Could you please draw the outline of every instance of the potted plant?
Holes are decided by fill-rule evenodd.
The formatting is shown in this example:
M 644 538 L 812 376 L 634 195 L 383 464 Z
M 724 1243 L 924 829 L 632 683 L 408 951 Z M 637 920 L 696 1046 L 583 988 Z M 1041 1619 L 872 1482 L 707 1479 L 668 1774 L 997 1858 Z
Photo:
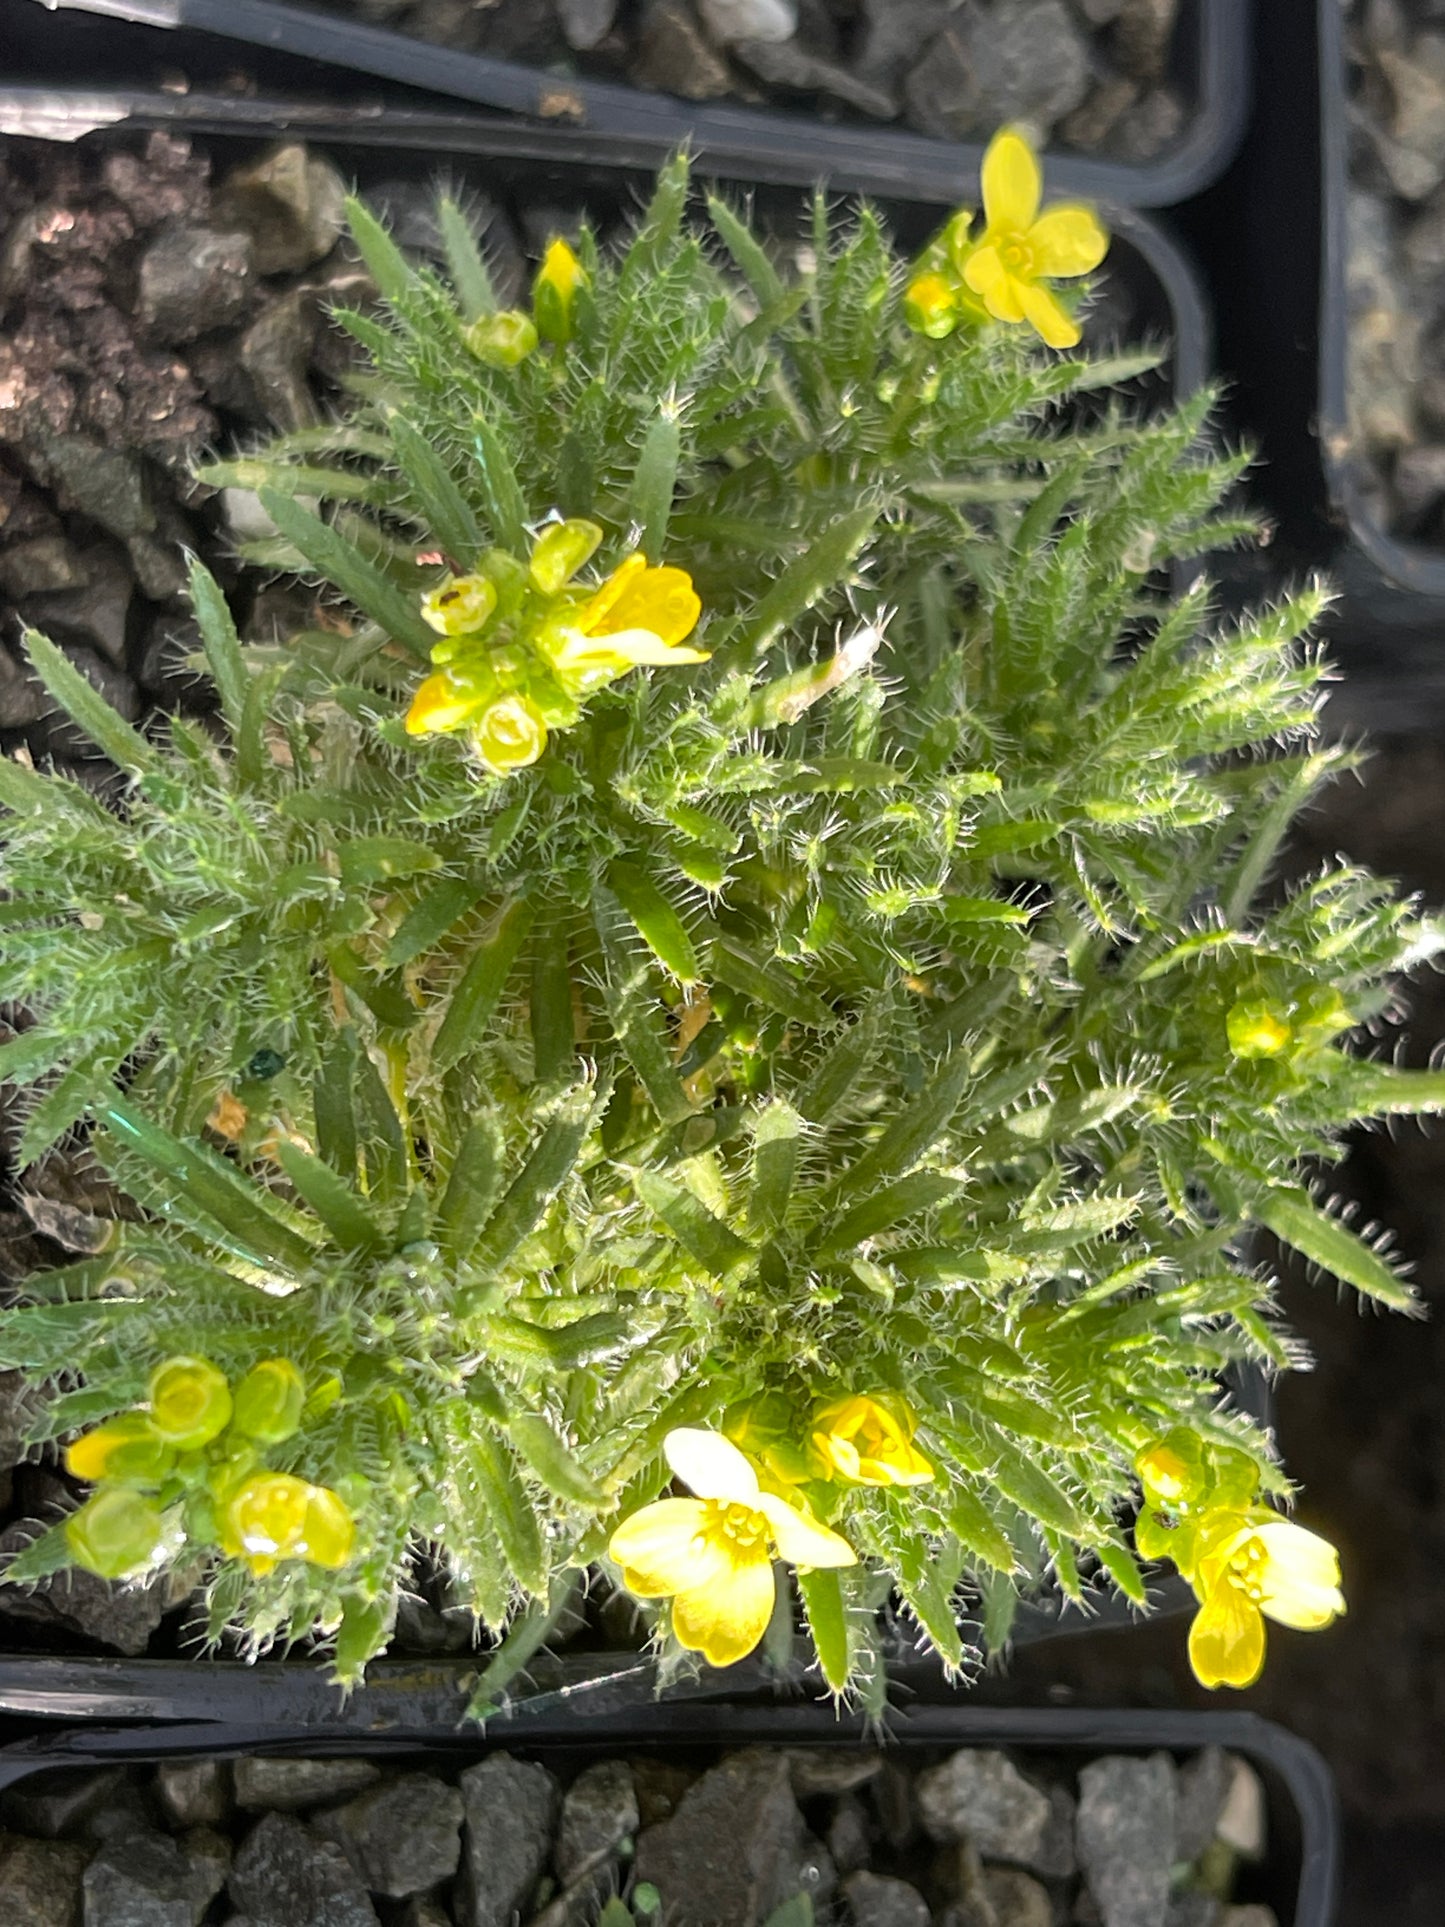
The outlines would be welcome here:
M 12 1584 L 77 1564 L 122 1583 L 166 1567 L 206 1588 L 212 1637 L 233 1626 L 252 1649 L 317 1634 L 347 1686 L 385 1646 L 417 1544 L 446 1561 L 474 1614 L 506 1638 L 477 1704 L 537 1649 L 591 1568 L 641 1599 L 671 1660 L 739 1661 L 791 1618 L 790 1568 L 825 1685 L 880 1703 L 879 1605 L 892 1592 L 950 1670 L 968 1663 L 954 1601 L 967 1582 L 1001 1641 L 1022 1586 L 1047 1574 L 1068 1595 L 1095 1573 L 1142 1609 L 1146 1560 L 1172 1559 L 1199 1596 L 1190 1654 L 1207 1683 L 1247 1684 L 1263 1663 L 1264 1617 L 1321 1627 L 1343 1607 L 1333 1549 L 1279 1510 L 1291 1490 L 1264 1431 L 1219 1396 L 1219 1374 L 1239 1358 L 1290 1364 L 1265 1280 L 1234 1254 L 1257 1223 L 1377 1302 L 1408 1310 L 1411 1293 L 1380 1253 L 1315 1201 L 1299 1172 L 1357 1118 L 1438 1107 L 1445 1085 L 1346 1049 L 1437 938 L 1375 878 L 1335 868 L 1273 906 L 1257 899 L 1291 815 L 1350 756 L 1312 740 L 1321 664 L 1293 647 L 1324 603 L 1315 586 L 1220 632 L 1203 582 L 1173 601 L 1154 589 L 1161 565 L 1249 531 L 1218 503 L 1243 466 L 1207 442 L 1207 395 L 1145 423 L 1094 399 L 1139 364 L 1077 355 L 1076 288 L 1108 244 L 1088 207 L 1041 207 L 1037 161 L 1009 131 L 989 148 L 980 214 L 957 213 L 907 270 L 866 207 L 836 224 L 818 202 L 809 266 L 790 284 L 736 210 L 710 197 L 704 241 L 677 161 L 620 253 L 555 241 L 524 309 L 500 310 L 465 220 L 443 208 L 450 279 L 411 265 L 360 204 L 350 222 L 386 309 L 338 315 L 368 358 L 347 419 L 282 440 L 244 470 L 274 531 L 256 553 L 334 591 L 333 614 L 272 650 L 242 649 L 213 578 L 197 563 L 191 591 L 226 738 L 177 720 L 155 741 L 122 720 L 44 637 L 28 639 L 37 674 L 129 780 L 119 814 L 64 780 L 7 762 L 6 979 L 35 1015 L 0 1067 L 32 1090 L 23 1156 L 89 1117 L 96 1154 L 139 1207 L 105 1252 L 33 1280 L 0 1324 L 0 1356 L 49 1394 L 36 1429 L 95 1491 L 11 1563 Z

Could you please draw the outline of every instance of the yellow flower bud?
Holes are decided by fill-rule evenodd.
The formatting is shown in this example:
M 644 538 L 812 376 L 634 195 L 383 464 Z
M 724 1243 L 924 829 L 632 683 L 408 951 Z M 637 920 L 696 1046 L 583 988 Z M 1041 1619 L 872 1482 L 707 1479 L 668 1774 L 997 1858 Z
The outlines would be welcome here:
M 521 311 L 507 310 L 482 317 L 469 326 L 462 337 L 469 351 L 487 365 L 502 368 L 515 367 L 536 350 L 539 340 L 538 331 L 531 318 Z
M 913 1445 L 914 1418 L 908 1407 L 898 1397 L 856 1395 L 824 1403 L 812 1413 L 811 1441 L 828 1477 L 866 1486 L 911 1486 L 933 1481 L 934 1466 Z
M 1209 1474 L 1198 1439 L 1185 1428 L 1177 1428 L 1136 1455 L 1135 1464 L 1147 1504 L 1170 1513 L 1187 1510 L 1191 1502 L 1204 1494 L 1209 1484 Z
M 537 704 L 526 695 L 509 695 L 496 700 L 484 711 L 470 733 L 471 744 L 478 757 L 493 774 L 506 775 L 530 765 L 538 760 L 546 746 L 547 727 Z
M 297 1556 L 333 1569 L 344 1565 L 350 1557 L 355 1528 L 348 1509 L 337 1493 L 288 1474 L 262 1472 L 252 1475 L 235 1488 L 223 1506 L 220 1528 L 221 1548 L 229 1555 L 243 1558 L 255 1574 L 268 1573 L 281 1560 Z
M 476 697 L 458 688 L 449 675 L 438 672 L 424 679 L 417 689 L 404 719 L 404 726 L 408 734 L 414 736 L 444 732 L 461 727 L 476 709 Z
M 74 1563 L 108 1581 L 141 1573 L 154 1563 L 166 1540 L 165 1521 L 158 1506 L 127 1487 L 105 1487 L 65 1521 L 65 1537 Z
M 482 630 L 497 606 L 497 589 L 485 575 L 471 574 L 460 577 L 450 576 L 422 598 L 422 615 L 427 624 L 443 636 L 473 635 Z
M 926 273 L 916 277 L 906 288 L 903 299 L 903 312 L 906 323 L 915 332 L 932 339 L 943 339 L 957 327 L 960 316 L 958 297 L 954 286 L 940 273 Z
M 175 1449 L 159 1436 L 144 1413 L 134 1412 L 117 1416 L 71 1442 L 64 1455 L 65 1468 L 76 1478 L 135 1486 L 158 1485 L 168 1475 L 175 1462 Z
M 587 520 L 573 519 L 547 525 L 533 545 L 528 572 L 534 585 L 546 595 L 556 595 L 592 556 L 603 539 L 603 531 L 596 523 Z
M 1231 1006 L 1226 1018 L 1226 1029 L 1230 1049 L 1237 1058 L 1252 1060 L 1277 1056 L 1285 1050 L 1292 1040 L 1292 1028 L 1286 1016 L 1274 1005 L 1263 999 L 1239 1000 Z
M 217 1437 L 231 1419 L 232 1401 L 226 1377 L 214 1364 L 204 1358 L 180 1356 L 167 1360 L 153 1372 L 148 1389 L 150 1425 L 161 1438 L 182 1449 L 196 1449 Z
M 577 296 L 588 286 L 588 277 L 575 253 L 565 240 L 557 238 L 549 245 L 533 285 L 533 314 L 539 335 L 552 342 L 562 345 L 572 339 L 576 329 Z
M 287 1358 L 272 1358 L 258 1362 L 240 1381 L 234 1395 L 232 1424 L 236 1431 L 265 1443 L 279 1443 L 292 1436 L 299 1429 L 305 1397 L 304 1379 L 296 1366 Z

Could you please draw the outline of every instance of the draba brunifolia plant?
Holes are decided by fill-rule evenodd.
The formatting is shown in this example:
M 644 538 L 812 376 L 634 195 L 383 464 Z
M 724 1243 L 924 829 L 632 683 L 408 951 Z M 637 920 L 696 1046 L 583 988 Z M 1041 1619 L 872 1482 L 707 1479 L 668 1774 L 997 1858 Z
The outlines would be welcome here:
M 907 1613 L 950 1670 L 967 1666 L 959 1604 L 977 1599 L 996 1644 L 1022 1588 L 1112 1585 L 1142 1609 L 1152 1562 L 1172 1560 L 1200 1597 L 1190 1656 L 1207 1683 L 1248 1684 L 1263 1663 L 1264 1619 L 1320 1627 L 1344 1609 L 1334 1549 L 1292 1522 L 1270 1437 L 1224 1389 L 1228 1367 L 1298 1363 L 1246 1240 L 1259 1225 L 1372 1300 L 1409 1310 L 1412 1294 L 1379 1250 L 1316 1200 L 1304 1175 L 1354 1120 L 1445 1107 L 1445 1080 L 1354 1054 L 1436 935 L 1377 879 L 1341 865 L 1261 896 L 1291 818 L 1352 756 L 1316 739 L 1322 665 L 1300 641 L 1324 602 L 1316 587 L 1222 627 L 1203 581 L 1170 600 L 1159 570 L 1248 531 L 1219 507 L 1244 465 L 1209 442 L 1207 395 L 1145 420 L 1116 391 L 1151 358 L 1081 354 L 1073 281 L 1100 266 L 1107 237 L 1085 207 L 1046 207 L 1027 142 L 1007 131 L 988 150 L 980 215 L 957 214 L 909 268 L 866 205 L 837 218 L 820 199 L 795 276 L 720 199 L 691 219 L 687 166 L 672 162 L 625 247 L 551 244 L 526 312 L 501 312 L 460 209 L 441 203 L 450 278 L 407 259 L 360 204 L 350 218 L 380 303 L 336 318 L 366 352 L 344 418 L 207 474 L 257 491 L 277 531 L 251 558 L 308 578 L 329 607 L 323 627 L 243 647 L 215 581 L 195 563 L 191 593 L 224 728 L 133 729 L 38 635 L 28 641 L 35 672 L 128 779 L 114 811 L 65 778 L 0 762 L 6 841 L 0 965 L 31 1023 L 0 1054 L 0 1071 L 31 1091 L 20 1151 L 31 1160 L 76 1126 L 138 1208 L 101 1254 L 33 1278 L 0 1321 L 0 1360 L 44 1389 L 34 1446 L 59 1442 L 93 1496 L 13 1559 L 12 1583 L 74 1564 L 121 1581 L 172 1568 L 250 1648 L 321 1634 L 346 1684 L 385 1646 L 415 1558 L 437 1559 L 502 1646 L 478 1698 L 554 1629 L 589 1567 L 644 1600 L 665 1651 L 737 1661 L 790 1609 L 790 1569 L 823 1680 L 879 1702 L 888 1612 Z

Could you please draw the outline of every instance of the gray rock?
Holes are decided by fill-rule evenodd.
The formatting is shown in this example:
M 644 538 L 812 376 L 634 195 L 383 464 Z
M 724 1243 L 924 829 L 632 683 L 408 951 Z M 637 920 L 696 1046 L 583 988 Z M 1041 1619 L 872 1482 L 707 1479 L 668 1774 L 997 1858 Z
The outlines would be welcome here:
M 36 1231 L 70 1251 L 94 1255 L 105 1249 L 116 1235 L 115 1221 L 83 1211 L 72 1205 L 20 1189 L 16 1195 L 16 1201 Z
M 142 1655 L 169 1605 L 177 1602 L 169 1598 L 166 1582 L 161 1579 L 147 1585 L 117 1585 L 77 1569 L 72 1569 L 42 1583 L 35 1591 L 50 1611 L 89 1637 L 129 1657 Z M 137 710 L 133 694 L 128 709 L 132 719 Z M 56 742 L 56 731 L 51 731 L 51 742 Z
M 999 0 L 990 12 L 960 12 L 929 45 L 910 73 L 904 89 L 911 120 L 923 131 L 948 139 L 987 134 L 1004 122 L 1024 121 L 1045 133 L 1082 103 L 1090 85 L 1090 49 L 1083 31 L 1062 0 Z
M 720 46 L 744 42 L 780 43 L 789 40 L 797 31 L 799 11 L 795 0 L 697 0 L 699 17 L 705 29 Z
M 872 1848 L 872 1830 L 863 1803 L 853 1795 L 846 1795 L 839 1802 L 827 1829 L 825 1843 L 839 1876 L 845 1876 L 867 1868 Z
M 59 1772 L 43 1774 L 6 1791 L 0 1804 L 5 1825 L 23 1833 L 50 1839 L 79 1830 L 84 1821 L 101 1806 L 114 1799 L 128 1779 L 123 1767 L 110 1767 L 91 1773 Z
M 50 700 L 40 684 L 4 649 L 0 647 L 0 728 L 25 728 L 39 721 L 51 707 Z
M 233 1904 L 263 1927 L 378 1927 L 376 1915 L 359 1876 L 339 1846 L 316 1838 L 303 1823 L 290 1815 L 272 1812 L 259 1821 L 239 1848 L 230 1874 L 229 1893 Z
M 854 1871 L 843 1880 L 841 1889 L 853 1927 L 929 1927 L 931 1916 L 927 1903 L 917 1889 L 905 1881 L 864 1871 Z
M 143 596 L 152 601 L 168 601 L 183 593 L 186 583 L 185 549 L 193 544 L 190 532 L 169 505 L 164 504 L 159 519 L 162 525 L 154 535 L 144 533 L 129 538 L 126 543 L 127 556 L 138 586 Z
M 86 1849 L 77 1842 L 37 1840 L 20 1836 L 0 1835 L 0 1919 L 9 1927 L 74 1927 L 80 1916 Z
M 1394 106 L 1384 130 L 1401 153 L 1392 157 L 1383 148 L 1380 155 L 1398 192 L 1408 199 L 1421 199 L 1445 178 L 1445 35 L 1425 32 L 1416 36 L 1408 51 L 1379 50 L 1375 59 L 1388 84 Z
M 1132 161 L 1148 161 L 1181 137 L 1186 117 L 1186 107 L 1179 95 L 1166 85 L 1154 89 L 1121 113 L 1106 142 L 1109 153 L 1116 158 Z
M 572 1884 L 610 1857 L 621 1841 L 636 1834 L 639 1824 L 639 1810 L 632 1770 L 625 1761 L 602 1761 L 584 1770 L 565 1792 L 562 1802 L 560 1826 L 554 1856 L 555 1872 L 564 1885 Z
M 1074 0 L 1076 9 L 1090 25 L 1096 28 L 1108 25 L 1117 18 L 1125 0 Z
M 1173 1858 L 1178 1862 L 1193 1862 L 1212 1843 L 1232 1779 L 1232 1760 L 1220 1747 L 1210 1745 L 1192 1756 L 1178 1770 L 1174 1851 Z
M 180 1842 L 158 1834 L 133 1835 L 107 1844 L 84 1871 L 84 1927 L 198 1927 L 210 1902 L 225 1884 L 229 1849 L 220 1836 L 198 1831 Z
M 413 1897 L 400 1916 L 398 1927 L 453 1927 L 452 1915 L 435 1900 L 421 1897 Z
M 870 1749 L 854 1746 L 832 1748 L 820 1747 L 792 1749 L 787 1754 L 791 1782 L 795 1794 L 801 1799 L 823 1796 L 837 1797 L 853 1792 L 877 1778 L 884 1766 L 882 1755 Z
M 132 1780 L 128 1780 L 113 1797 L 95 1809 L 82 1824 L 80 1834 L 95 1847 L 105 1846 L 141 1835 L 156 1836 L 155 1816 L 146 1792 Z
M 236 1760 L 233 1771 L 236 1802 L 247 1811 L 299 1812 L 354 1794 L 374 1784 L 380 1777 L 379 1769 L 369 1761 L 345 1758 L 325 1760 L 262 1756 L 249 1756 Z
M 144 466 L 136 456 L 120 448 L 108 447 L 77 434 L 48 437 L 42 452 L 43 463 L 64 504 L 80 510 L 123 541 L 153 531 L 157 524 Z
M 302 271 L 321 260 L 334 246 L 344 227 L 345 186 L 340 175 L 332 165 L 297 142 L 278 147 L 256 163 L 234 170 L 220 187 L 213 201 L 213 219 L 248 232 L 252 242 L 254 270 L 261 276 Z
M 1076 1803 L 1072 1794 L 1064 1787 L 1055 1785 L 1048 1789 L 1050 1812 L 1037 1847 L 1024 1861 L 1029 1871 L 1049 1879 L 1063 1879 L 1071 1876 L 1078 1870 L 1075 1846 Z
M 1097 151 L 1110 142 L 1127 111 L 1134 106 L 1138 98 L 1138 84 L 1124 75 L 1108 74 L 1095 82 L 1084 102 L 1060 123 L 1059 136 L 1064 145 L 1085 152 Z
M 295 289 L 272 300 L 241 337 L 240 361 L 267 416 L 278 427 L 287 433 L 313 424 L 320 418 L 307 373 L 316 338 L 317 317 L 314 299 L 305 289 Z
M 1445 277 L 1445 194 L 1437 192 L 1410 222 L 1402 237 L 1401 254 L 1411 279 L 1438 296 Z
M 1221 1902 L 1210 1894 L 1199 1892 L 1186 1892 L 1175 1896 L 1171 1901 L 1165 1918 L 1164 1927 L 1218 1927 L 1224 1910 Z
M 942 1844 L 970 1840 L 981 1855 L 1028 1864 L 1041 1846 L 1051 1817 L 1050 1798 L 1023 1776 L 1004 1753 L 992 1750 L 967 1748 L 956 1752 L 947 1762 L 918 1776 L 915 1792 L 919 1815 L 927 1835 Z
M 1225 1907 L 1221 1916 L 1220 1927 L 1279 1927 L 1278 1919 L 1273 1909 L 1266 1905 L 1256 1903 L 1245 1905 Z
M 428 1890 L 455 1875 L 460 1857 L 463 1800 L 456 1788 L 427 1773 L 417 1772 L 378 1785 L 344 1806 L 317 1815 L 312 1823 L 317 1834 L 343 1848 L 371 1893 L 399 1899 Z
M 175 1824 L 182 1827 L 220 1825 L 230 1809 L 230 1769 L 226 1762 L 210 1758 L 163 1760 L 156 1769 L 156 1788 L 164 1811 Z
M 892 120 L 898 108 L 893 95 L 862 80 L 838 64 L 807 50 L 796 38 L 778 42 L 754 40 L 736 42 L 732 49 L 738 61 L 771 87 L 782 92 L 817 93 L 836 100 L 876 119 Z
M 609 1864 L 594 1868 L 557 1894 L 538 1912 L 531 1917 L 528 1927 L 595 1927 L 600 1910 L 616 1887 L 615 1871 Z
M 1230 1786 L 1216 1825 L 1216 1837 L 1247 1861 L 1262 1859 L 1267 1845 L 1266 1800 L 1263 1784 L 1255 1770 L 1247 1761 L 1232 1755 Z
M 71 641 L 95 648 L 113 663 L 124 662 L 129 614 L 134 590 L 130 569 L 109 544 L 94 545 L 83 555 L 75 555 L 81 571 L 78 581 L 65 589 L 33 597 L 26 610 L 27 621 L 55 641 Z
M 1053 1927 L 1053 1905 L 1047 1888 L 1030 1874 L 1014 1868 L 985 1868 L 983 1879 L 984 1889 L 999 1927 Z
M 799 1870 L 808 1856 L 806 1829 L 792 1791 L 787 1760 L 775 1751 L 753 1749 L 730 1756 L 690 1788 L 671 1818 L 641 1833 L 635 1863 L 636 1878 L 655 1884 L 663 1896 L 664 1908 L 704 1922 L 728 1922 L 730 1927 L 754 1927 L 798 1891 Z
M 459 1783 L 465 1807 L 464 1849 L 458 1888 L 458 1919 L 467 1927 L 510 1927 L 515 1913 L 524 1913 L 547 1863 L 561 1799 L 557 1778 L 543 1766 L 520 1761 L 501 1751 L 461 1774 Z
M 594 49 L 610 33 L 618 8 L 618 0 L 556 0 L 556 12 L 568 45 L 579 52 Z
M 13 597 L 22 598 L 48 591 L 67 591 L 83 587 L 90 578 L 84 560 L 72 544 L 59 535 L 43 535 L 27 541 L 18 542 L 0 551 L 0 583 Z
M 952 10 L 951 0 L 862 0 L 863 25 L 852 70 L 859 81 L 891 95 L 895 94 L 911 64 L 916 61 L 920 48 L 928 44 L 947 23 Z
M 727 62 L 707 38 L 685 0 L 652 0 L 644 15 L 638 35 L 636 56 L 631 67 L 631 78 L 639 87 L 675 94 L 694 101 L 716 98 L 732 92 L 732 76 Z
M 1167 1907 L 1174 1847 L 1176 1795 L 1173 1762 L 1161 1752 L 1146 1759 L 1110 1755 L 1086 1765 L 1079 1773 L 1080 1796 L 1077 1820 L 1077 1855 L 1107 1927 L 1156 1927 Z
M 940 1927 L 997 1927 L 997 1921 L 985 1881 L 985 1871 L 977 1849 L 970 1840 L 953 1843 L 939 1858 L 934 1867 L 935 1885 L 949 1899 L 940 1916 Z
M 168 343 L 181 343 L 239 320 L 251 302 L 253 287 L 253 249 L 250 235 L 243 231 L 219 232 L 205 227 L 182 226 L 162 230 L 147 248 L 139 264 L 137 318 L 148 334 Z
M 655 1826 L 673 1815 L 691 1786 L 701 1777 L 699 1773 L 674 1761 L 653 1756 L 644 1756 L 630 1761 L 638 1801 L 641 1827 L 645 1828 Z
M 167 221 L 193 221 L 204 217 L 209 201 L 209 160 L 194 153 L 186 136 L 159 131 L 148 134 L 142 154 L 116 150 L 105 155 L 101 164 L 101 177 L 107 192 L 126 208 L 138 228 L 148 229 Z
M 838 1884 L 837 1869 L 824 1843 L 810 1833 L 806 1833 L 791 1882 L 792 1893 L 812 1901 L 816 1912 L 823 1910 L 836 1892 Z
M 1392 207 L 1385 198 L 1352 189 L 1346 209 L 1348 243 L 1346 289 L 1349 324 L 1349 409 L 1352 434 L 1371 448 L 1392 450 L 1415 440 L 1415 394 L 1421 367 L 1422 317 L 1410 307 L 1396 254 L 1396 225 Z
M 1179 0 L 1124 0 L 1115 15 L 1112 46 L 1121 67 L 1132 77 L 1147 85 L 1158 82 L 1166 73 L 1178 12 Z

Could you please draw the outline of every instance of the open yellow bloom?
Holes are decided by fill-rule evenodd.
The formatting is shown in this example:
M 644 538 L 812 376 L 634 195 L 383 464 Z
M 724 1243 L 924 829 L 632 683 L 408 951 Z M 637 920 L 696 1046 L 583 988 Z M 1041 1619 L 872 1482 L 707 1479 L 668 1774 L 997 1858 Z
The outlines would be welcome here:
M 934 1467 L 912 1444 L 913 1416 L 899 1400 L 855 1395 L 820 1406 L 813 1414 L 811 1437 L 814 1448 L 829 1468 L 830 1475 L 851 1483 L 872 1486 L 913 1486 L 933 1481 Z
M 1072 278 L 1091 272 L 1104 259 L 1109 239 L 1091 209 L 1081 204 L 1058 204 L 1039 214 L 1042 178 L 1038 160 L 1026 139 L 1019 132 L 1005 128 L 992 139 L 981 167 L 986 229 L 963 265 L 963 280 L 996 320 L 1012 323 L 1028 322 L 1051 348 L 1071 348 L 1080 340 L 1080 329 L 1042 281 L 1047 278 Z
M 681 646 L 698 622 L 702 606 L 687 572 L 673 566 L 651 566 L 639 551 L 626 557 L 594 594 L 542 630 L 537 642 L 564 686 L 578 694 L 604 685 L 638 665 L 666 666 L 707 661 L 709 652 Z
M 857 1557 L 844 1539 L 784 1499 L 761 1490 L 753 1467 L 732 1442 L 709 1430 L 682 1427 L 669 1433 L 663 1446 L 671 1469 L 698 1497 L 664 1499 L 643 1508 L 616 1528 L 608 1548 L 630 1590 L 642 1598 L 672 1598 L 672 1627 L 680 1644 L 718 1666 L 733 1664 L 755 1649 L 768 1626 L 775 1600 L 774 1554 L 797 1566 L 812 1568 L 855 1565 Z
M 1205 1517 L 1194 1535 L 1186 1573 L 1202 1605 L 1191 1627 L 1188 1650 L 1192 1670 L 1203 1685 L 1244 1688 L 1254 1683 L 1263 1668 L 1266 1644 L 1265 1617 L 1297 1630 L 1319 1630 L 1345 1612 L 1338 1554 L 1330 1542 L 1263 1507 L 1245 1511 L 1223 1510 Z

